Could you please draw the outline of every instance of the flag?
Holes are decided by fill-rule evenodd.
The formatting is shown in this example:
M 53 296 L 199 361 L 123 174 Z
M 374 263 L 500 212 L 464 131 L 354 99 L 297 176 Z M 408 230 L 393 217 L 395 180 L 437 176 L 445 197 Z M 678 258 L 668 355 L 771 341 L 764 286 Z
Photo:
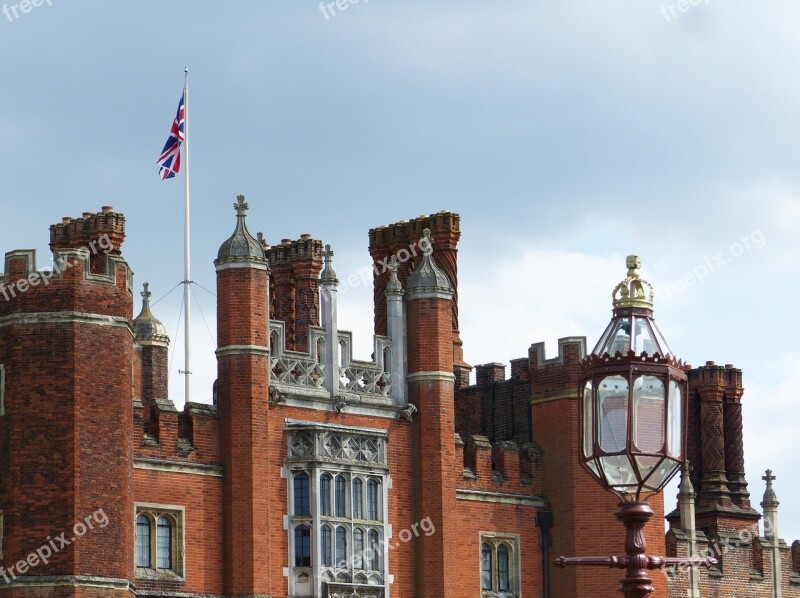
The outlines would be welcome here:
M 185 90 L 181 96 L 176 116 L 171 127 L 170 135 L 157 162 L 160 166 L 159 174 L 162 180 L 172 178 L 180 172 L 181 160 L 180 148 L 184 138 L 185 110 Z

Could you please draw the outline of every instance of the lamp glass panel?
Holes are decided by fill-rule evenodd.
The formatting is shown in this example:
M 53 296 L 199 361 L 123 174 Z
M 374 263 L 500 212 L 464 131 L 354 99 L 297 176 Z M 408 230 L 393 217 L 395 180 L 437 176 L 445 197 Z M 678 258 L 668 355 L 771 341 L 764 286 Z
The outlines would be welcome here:
M 600 458 L 603 474 L 607 484 L 612 487 L 624 490 L 638 487 L 638 482 L 632 465 L 627 455 L 618 455 L 616 456 L 608 456 Z
M 678 459 L 682 457 L 683 435 L 683 400 L 681 384 L 675 380 L 670 380 L 668 424 L 667 449 L 669 455 Z
M 650 325 L 651 324 L 655 339 L 659 347 L 659 352 L 662 357 L 666 357 L 672 355 L 672 352 L 665 338 L 656 324 L 655 320 L 649 320 Z
M 661 460 L 661 457 L 653 456 L 636 456 L 635 459 L 641 480 L 645 480 L 658 465 Z
M 664 442 L 665 390 L 663 381 L 656 376 L 643 375 L 634 379 L 633 388 L 634 420 L 633 424 L 634 444 L 639 451 L 649 453 L 660 453 L 663 449 Z
M 636 317 L 632 319 L 634 320 L 633 331 L 634 335 L 632 341 L 634 352 L 638 355 L 644 352 L 651 356 L 660 351 L 654 334 L 651 328 L 649 319 L 645 317 Z
M 621 376 L 608 376 L 602 379 L 597 390 L 598 412 L 598 424 L 599 444 L 602 451 L 609 453 L 620 452 L 626 450 L 627 440 L 628 398 L 629 388 L 627 379 Z
M 657 491 L 661 489 L 667 480 L 671 478 L 674 473 L 679 469 L 680 465 L 676 460 L 665 458 L 662 463 L 645 482 L 645 488 L 652 491 Z
M 603 348 L 601 348 L 600 354 L 607 353 L 612 356 L 618 352 L 623 355 L 627 354 L 631 347 L 631 339 L 630 335 L 631 329 L 631 318 L 627 317 L 623 317 L 616 320 L 615 324 Z
M 583 424 L 583 449 L 584 457 L 591 457 L 593 450 L 593 420 L 592 397 L 592 380 L 587 380 L 584 386 L 583 395 L 582 413 L 583 417 L 582 426 Z

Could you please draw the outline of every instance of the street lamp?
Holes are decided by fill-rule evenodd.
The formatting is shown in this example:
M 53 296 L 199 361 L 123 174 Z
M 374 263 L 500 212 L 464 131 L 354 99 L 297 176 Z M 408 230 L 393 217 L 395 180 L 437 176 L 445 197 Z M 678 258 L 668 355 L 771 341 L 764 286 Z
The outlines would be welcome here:
M 654 515 L 646 499 L 663 489 L 685 460 L 687 398 L 685 364 L 675 357 L 653 319 L 653 288 L 639 276 L 640 258 L 630 255 L 626 260 L 628 275 L 613 291 L 613 317 L 592 352 L 584 361 L 579 393 L 580 461 L 587 471 L 606 489 L 616 494 L 622 500 L 614 515 L 627 529 L 625 556 L 559 558 L 554 563 L 559 566 L 576 565 L 608 566 L 627 569 L 620 588 L 627 598 L 645 598 L 654 590 L 647 571 L 677 564 L 711 565 L 717 562 L 709 558 L 680 559 L 647 556 L 643 527 Z

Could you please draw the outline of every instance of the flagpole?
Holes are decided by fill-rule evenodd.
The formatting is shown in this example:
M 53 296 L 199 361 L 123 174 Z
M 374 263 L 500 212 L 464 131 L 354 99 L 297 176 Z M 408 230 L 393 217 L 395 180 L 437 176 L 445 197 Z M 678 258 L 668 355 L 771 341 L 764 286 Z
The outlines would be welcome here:
M 185 175 L 184 184 L 184 264 L 185 268 L 184 287 L 185 320 L 184 325 L 185 361 L 185 403 L 191 402 L 191 375 L 190 322 L 190 286 L 191 282 L 190 269 L 190 211 L 189 146 L 189 128 L 188 123 L 189 119 L 188 82 L 188 65 L 184 70 L 185 77 L 184 84 L 184 147 Z

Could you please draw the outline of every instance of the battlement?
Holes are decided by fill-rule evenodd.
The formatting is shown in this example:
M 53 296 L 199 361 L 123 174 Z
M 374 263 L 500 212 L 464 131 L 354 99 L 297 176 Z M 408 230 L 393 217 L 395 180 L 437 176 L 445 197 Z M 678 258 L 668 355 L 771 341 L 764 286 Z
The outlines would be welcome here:
M 465 489 L 512 493 L 517 494 L 538 495 L 540 491 L 540 464 L 542 453 L 535 443 L 529 442 L 520 444 L 510 441 L 499 441 L 492 444 L 487 437 L 482 435 L 468 435 L 465 440 L 456 433 L 456 465 L 459 475 L 458 487 Z
M 17 250 L 5 253 L 4 273 L 0 273 L 0 317 L 15 313 L 39 313 L 72 312 L 131 318 L 132 273 L 119 251 L 124 238 L 124 217 L 107 206 L 97 214 L 85 213 L 84 217 L 76 220 L 65 218 L 62 223 L 51 226 L 51 247 L 53 251 L 53 261 L 49 269 L 37 269 L 36 250 Z
M 220 433 L 217 406 L 190 402 L 185 404 L 183 411 L 179 412 L 169 399 L 156 399 L 148 405 L 135 398 L 133 403 L 134 419 L 134 456 L 138 459 L 142 459 L 215 465 L 220 461 Z
M 125 237 L 125 218 L 123 214 L 114 211 L 112 206 L 102 206 L 100 213 L 84 212 L 80 218 L 64 217 L 61 222 L 50 226 L 50 248 L 54 251 L 61 249 L 77 249 L 83 247 L 89 248 L 93 241 L 97 242 L 101 237 L 107 237 L 109 241 L 109 252 L 119 256 Z
M 586 357 L 586 337 L 567 337 L 558 339 L 558 355 L 547 360 L 544 342 L 534 343 L 529 350 L 529 361 L 532 398 L 533 402 L 566 396 L 577 396 L 577 389 L 579 385 L 583 359 Z

